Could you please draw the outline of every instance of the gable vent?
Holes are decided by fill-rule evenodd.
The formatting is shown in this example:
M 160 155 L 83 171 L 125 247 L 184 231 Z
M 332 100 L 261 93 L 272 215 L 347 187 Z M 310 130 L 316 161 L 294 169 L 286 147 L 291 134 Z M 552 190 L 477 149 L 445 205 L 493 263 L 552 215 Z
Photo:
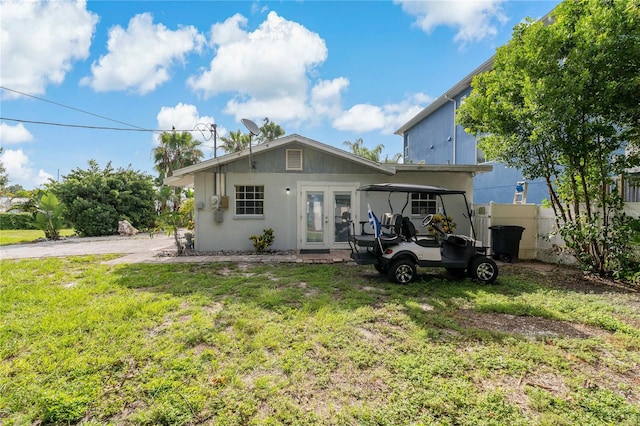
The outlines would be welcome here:
M 286 170 L 303 170 L 302 164 L 303 166 L 302 159 L 302 149 L 286 149 Z

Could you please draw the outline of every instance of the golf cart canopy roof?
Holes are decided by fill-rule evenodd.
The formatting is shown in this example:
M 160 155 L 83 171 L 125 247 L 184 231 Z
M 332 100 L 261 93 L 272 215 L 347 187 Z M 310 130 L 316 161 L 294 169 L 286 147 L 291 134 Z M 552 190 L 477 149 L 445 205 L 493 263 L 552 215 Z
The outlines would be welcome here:
M 379 192 L 385 192 L 390 193 L 394 192 L 411 193 L 424 193 L 440 195 L 455 194 L 463 195 L 466 192 L 462 190 L 451 190 L 441 187 L 424 185 L 410 184 L 386 183 L 382 183 L 380 184 L 371 184 L 362 186 L 357 189 L 358 191 Z

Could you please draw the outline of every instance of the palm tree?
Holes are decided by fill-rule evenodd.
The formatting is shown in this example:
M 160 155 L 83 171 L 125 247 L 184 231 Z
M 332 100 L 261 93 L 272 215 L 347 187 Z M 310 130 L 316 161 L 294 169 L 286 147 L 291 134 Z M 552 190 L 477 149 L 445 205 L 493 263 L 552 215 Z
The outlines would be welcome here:
M 259 128 L 260 132 L 256 140 L 258 144 L 272 141 L 284 135 L 285 133 L 284 129 L 276 123 L 270 122 L 268 118 L 264 118 L 264 125 Z
M 228 153 L 232 153 L 241 151 L 249 146 L 250 140 L 250 135 L 242 133 L 240 129 L 236 131 L 230 131 L 228 137 L 221 137 L 220 140 L 222 143 L 221 147 L 224 151 Z
M 204 156 L 203 152 L 200 148 L 202 141 L 194 140 L 190 132 L 163 132 L 159 138 L 160 144 L 152 150 L 155 165 L 154 167 L 159 173 L 161 179 L 172 176 L 173 170 L 195 164 L 201 160 Z
M 357 155 L 364 158 L 380 163 L 380 156 L 384 148 L 384 144 L 379 144 L 374 148 L 370 150 L 364 146 L 363 138 L 357 138 L 354 142 L 346 141 L 345 140 L 344 145 L 349 147 L 353 154 Z
M 154 159 L 154 167 L 159 173 L 161 182 L 164 178 L 172 176 L 174 170 L 191 165 L 195 164 L 201 160 L 204 156 L 203 152 L 200 148 L 203 142 L 193 139 L 192 134 L 188 132 L 163 132 L 159 138 L 160 144 L 151 151 Z M 174 190 L 174 210 L 179 209 L 181 198 L 181 188 L 176 187 Z M 161 200 L 161 210 L 166 209 L 166 204 Z
M 395 153 L 391 158 L 387 155 L 385 155 L 384 163 L 399 163 L 400 159 L 402 159 L 402 154 L 400 153 Z

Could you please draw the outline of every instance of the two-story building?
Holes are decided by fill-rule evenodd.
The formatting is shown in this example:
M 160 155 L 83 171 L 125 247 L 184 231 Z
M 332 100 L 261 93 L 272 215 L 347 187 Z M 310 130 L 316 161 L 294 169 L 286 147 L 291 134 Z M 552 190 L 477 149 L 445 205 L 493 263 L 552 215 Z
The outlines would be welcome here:
M 493 161 L 488 161 L 478 146 L 478 141 L 475 136 L 467 133 L 462 126 L 455 123 L 455 114 L 460 105 L 471 92 L 471 83 L 474 76 L 491 69 L 494 58 L 492 57 L 448 90 L 401 127 L 395 132 L 403 137 L 404 157 L 405 163 L 463 165 L 492 164 L 493 172 L 476 175 L 474 179 L 474 203 L 484 204 L 492 201 L 498 203 L 512 203 L 513 201 L 540 204 L 548 195 L 546 184 L 543 179 L 529 180 L 518 170 Z

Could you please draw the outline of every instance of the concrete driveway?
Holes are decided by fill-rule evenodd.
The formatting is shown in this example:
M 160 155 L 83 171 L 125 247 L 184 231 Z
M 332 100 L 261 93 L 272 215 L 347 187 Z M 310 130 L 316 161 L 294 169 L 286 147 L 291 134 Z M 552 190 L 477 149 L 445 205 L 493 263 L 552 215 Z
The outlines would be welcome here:
M 42 258 L 47 257 L 67 256 L 101 254 L 117 253 L 129 255 L 138 255 L 142 257 L 153 257 L 159 252 L 166 250 L 175 250 L 173 238 L 163 234 L 157 234 L 152 237 L 147 234 L 139 234 L 134 236 L 123 236 L 89 237 L 84 238 L 72 237 L 57 241 L 45 241 L 33 243 L 27 243 L 4 246 L 0 246 L 0 259 Z
M 0 246 L 0 260 L 11 259 L 58 257 L 83 255 L 116 254 L 124 255 L 103 263 L 107 264 L 138 263 L 188 263 L 211 262 L 285 263 L 336 263 L 351 262 L 349 250 L 334 250 L 326 254 L 262 254 L 210 255 L 168 256 L 158 256 L 158 253 L 165 251 L 175 252 L 175 246 L 173 238 L 163 234 L 157 234 L 151 237 L 147 234 L 139 234 L 134 236 L 89 237 L 85 238 L 73 237 L 57 241 L 46 241 L 5 246 Z

